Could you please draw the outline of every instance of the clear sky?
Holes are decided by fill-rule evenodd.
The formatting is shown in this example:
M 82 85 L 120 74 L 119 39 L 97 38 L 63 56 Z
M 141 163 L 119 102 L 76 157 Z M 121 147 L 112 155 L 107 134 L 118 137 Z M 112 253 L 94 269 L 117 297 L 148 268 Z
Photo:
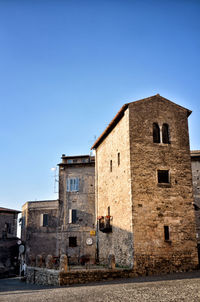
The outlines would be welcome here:
M 191 149 L 200 149 L 200 0 L 90 0 L 23 0 L 0 0 L 0 142 L 1 140 L 0 206 L 18 209 L 28 200 L 38 200 L 58 198 L 54 191 L 54 173 L 50 170 L 59 163 L 61 155 L 89 154 L 95 136 L 98 137 L 123 104 L 153 95 L 157 93 L 193 111 L 189 119 Z

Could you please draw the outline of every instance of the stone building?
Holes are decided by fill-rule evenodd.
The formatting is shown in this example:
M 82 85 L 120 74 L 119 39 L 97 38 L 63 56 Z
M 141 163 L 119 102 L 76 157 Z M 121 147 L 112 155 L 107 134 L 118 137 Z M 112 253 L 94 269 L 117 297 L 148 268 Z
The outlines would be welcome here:
M 0 238 L 10 238 L 17 237 L 17 222 L 18 214 L 21 212 L 16 210 L 5 208 L 0 207 L 0 230 L 1 230 L 0 234 Z
M 18 272 L 18 252 L 19 252 L 18 248 L 18 244 L 19 238 L 17 238 L 17 222 L 18 214 L 21 212 L 16 210 L 5 208 L 0 207 L 0 277 L 3 276 L 17 274 Z
M 188 125 L 187 118 L 192 112 L 158 95 L 124 105 L 92 147 L 96 152 L 95 184 L 96 204 L 96 214 L 98 218 L 97 247 L 100 261 L 106 261 L 111 253 L 115 255 L 116 265 L 133 268 L 137 272 L 142 274 L 178 271 L 196 268 L 198 264 L 195 219 L 193 205 L 193 198 L 191 164 L 189 144 Z
M 195 150 L 197 151 L 191 151 L 191 158 L 192 168 L 193 184 L 194 202 L 195 214 L 196 220 L 197 238 L 198 247 L 199 263 L 200 261 L 200 150 Z
M 94 157 L 88 155 L 74 156 L 68 156 L 62 155 L 62 161 L 59 165 L 59 220 L 61 233 L 60 234 L 60 247 L 61 253 L 67 254 L 70 263 L 84 262 L 89 260 L 93 262 L 95 258 L 96 247 L 95 226 L 95 183 L 94 185 L 95 177 L 94 175 L 95 171 L 95 161 Z
M 25 250 L 26 254 L 25 259 L 28 264 L 31 257 L 35 258 L 39 254 L 47 256 L 49 254 L 55 256 L 59 256 L 58 243 L 58 214 L 59 204 L 58 200 L 46 200 L 42 201 L 30 201 L 25 203 L 22 208 L 21 231 L 21 238 L 25 245 L 26 249 Z

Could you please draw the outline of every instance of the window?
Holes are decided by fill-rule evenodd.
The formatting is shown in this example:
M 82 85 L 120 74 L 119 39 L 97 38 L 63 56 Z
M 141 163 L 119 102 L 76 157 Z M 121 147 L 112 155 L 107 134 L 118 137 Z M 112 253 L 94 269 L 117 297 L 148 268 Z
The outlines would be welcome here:
M 120 153 L 118 153 L 118 167 L 120 164 Z
M 169 144 L 170 143 L 169 136 L 169 128 L 168 124 L 164 123 L 162 127 L 162 142 L 165 144 Z
M 156 143 L 160 143 L 160 129 L 157 123 L 153 123 L 153 142 Z
M 11 223 L 5 223 L 5 229 L 6 233 L 11 234 Z
M 77 217 L 77 210 L 75 209 L 70 209 L 69 212 L 69 223 L 76 223 Z
M 110 160 L 110 172 L 112 172 L 112 160 Z
M 22 216 L 21 219 L 21 226 L 22 228 L 25 227 L 26 220 L 25 216 Z
M 76 247 L 77 245 L 77 237 L 69 237 L 69 247 Z
M 169 170 L 159 170 L 157 171 L 158 175 L 158 183 L 169 183 Z
M 69 164 L 73 163 L 73 160 L 72 159 L 68 159 L 67 162 Z
M 41 226 L 46 227 L 44 226 L 48 226 L 48 214 L 41 214 Z
M 79 178 L 67 178 L 67 192 L 74 192 L 79 191 Z
M 164 237 L 165 241 L 169 241 L 169 226 L 164 226 Z

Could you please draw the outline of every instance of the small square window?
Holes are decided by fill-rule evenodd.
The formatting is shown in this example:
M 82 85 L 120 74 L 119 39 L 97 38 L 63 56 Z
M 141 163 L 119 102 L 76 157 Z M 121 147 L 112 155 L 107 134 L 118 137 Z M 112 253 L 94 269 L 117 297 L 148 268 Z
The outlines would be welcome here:
M 169 184 L 169 170 L 159 170 L 157 171 L 158 179 L 158 183 L 165 183 Z
M 69 247 L 76 247 L 77 245 L 77 237 L 69 237 Z

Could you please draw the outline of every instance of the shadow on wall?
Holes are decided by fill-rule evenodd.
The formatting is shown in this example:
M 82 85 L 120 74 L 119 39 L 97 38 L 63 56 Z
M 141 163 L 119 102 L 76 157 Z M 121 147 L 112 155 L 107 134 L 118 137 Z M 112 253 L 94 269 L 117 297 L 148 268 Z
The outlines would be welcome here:
M 164 237 L 170 234 L 165 234 L 165 229 L 163 225 L 163 238 L 153 238 L 149 235 L 149 241 L 144 241 L 144 237 L 136 242 L 137 246 L 134 246 L 134 239 L 132 233 L 122 229 L 112 226 L 112 232 L 99 231 L 98 239 L 99 255 L 99 262 L 103 264 L 108 264 L 107 260 L 110 254 L 114 254 L 117 267 L 128 268 L 132 268 L 137 273 L 141 275 L 158 274 L 162 274 L 176 272 L 193 270 L 198 268 L 197 253 L 197 248 L 194 244 L 194 240 L 192 243 L 193 248 L 188 245 L 188 240 L 183 243 L 178 245 L 169 239 Z M 158 230 L 153 229 L 153 233 L 159 234 Z
M 19 239 L 19 238 L 15 237 L 17 238 L 12 238 L 0 239 L 0 278 L 8 276 L 12 276 L 19 275 L 19 262 L 18 258 L 19 254 L 19 246 L 17 243 Z

